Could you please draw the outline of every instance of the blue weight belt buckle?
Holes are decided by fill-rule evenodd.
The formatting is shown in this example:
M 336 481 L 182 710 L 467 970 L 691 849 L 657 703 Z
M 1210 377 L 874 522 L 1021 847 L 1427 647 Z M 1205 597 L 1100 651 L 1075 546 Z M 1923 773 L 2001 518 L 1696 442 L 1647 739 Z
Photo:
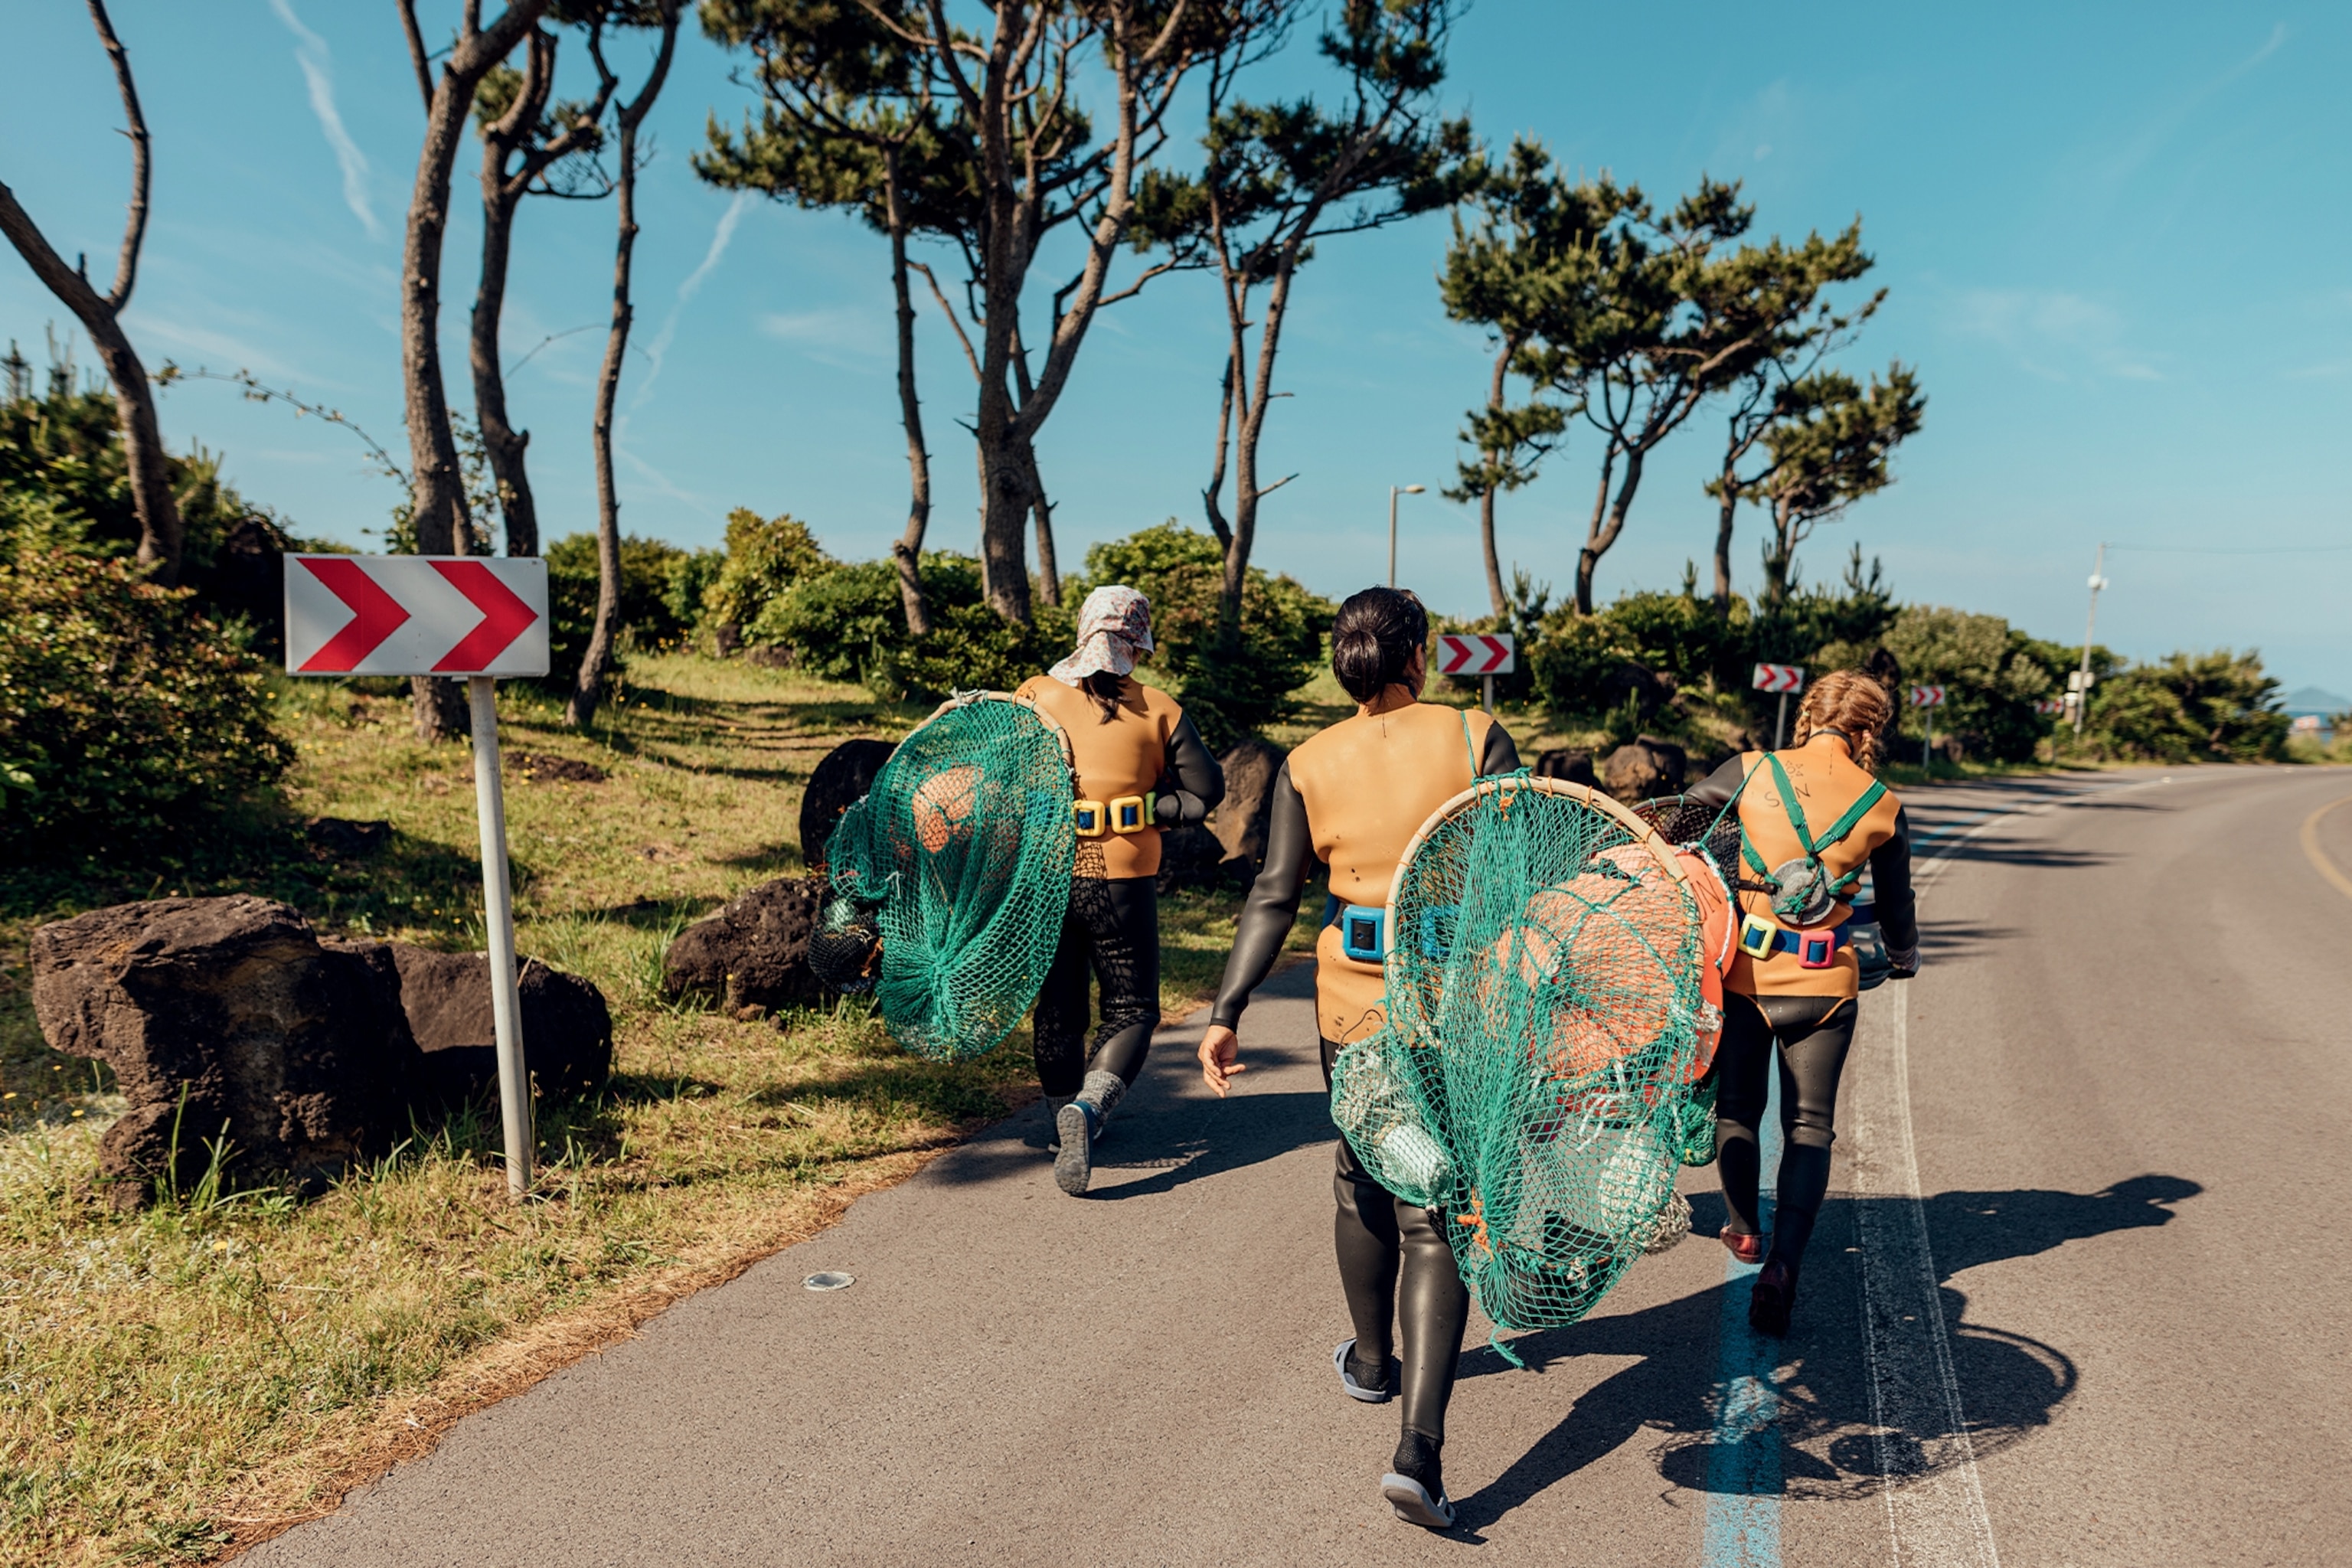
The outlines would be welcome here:
M 1380 963 L 1385 959 L 1385 909 L 1346 905 L 1339 915 L 1342 953 L 1349 959 L 1367 963 Z

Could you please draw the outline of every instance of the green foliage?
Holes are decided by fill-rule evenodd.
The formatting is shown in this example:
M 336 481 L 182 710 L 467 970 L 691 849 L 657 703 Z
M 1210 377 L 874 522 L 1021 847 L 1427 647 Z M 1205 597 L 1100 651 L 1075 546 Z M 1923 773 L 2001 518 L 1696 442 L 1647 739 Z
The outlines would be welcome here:
M 672 623 L 688 632 L 701 622 L 706 596 L 722 574 L 727 556 L 723 550 L 702 549 L 679 552 L 668 564 L 663 605 Z
M 935 700 L 961 689 L 1010 689 L 1060 658 L 1071 640 L 1068 613 L 1038 603 L 1031 624 L 1007 623 L 984 603 L 978 562 L 952 552 L 925 552 L 919 568 L 935 629 L 919 639 L 908 635 L 896 565 L 889 559 L 836 567 L 803 582 L 769 604 L 744 632 L 748 642 L 790 649 L 797 668 L 820 678 L 859 682 L 883 700 Z
M 10 779 L 0 794 L 0 843 L 12 858 L 28 858 L 95 840 L 119 843 L 180 827 L 277 779 L 292 760 L 291 749 L 269 726 L 266 669 L 239 636 L 200 615 L 189 592 L 148 585 L 128 562 L 19 542 L 0 563 L 0 773 Z
M 2219 650 L 2201 654 L 2175 653 L 2160 663 L 2132 668 L 2095 685 L 2088 720 L 2092 747 L 2105 757 L 2167 762 L 2238 762 L 2283 760 L 2291 722 L 2279 701 L 2279 682 L 2264 674 L 2258 653 Z
M 767 606 L 800 583 L 834 569 L 838 563 L 823 550 L 807 526 L 785 513 L 766 521 L 748 508 L 736 508 L 727 519 L 724 563 L 702 596 L 705 623 L 714 627 L 732 627 L 748 634 Z
M 1214 538 L 1171 521 L 1120 540 L 1099 542 L 1087 552 L 1086 579 L 1068 587 L 1073 598 L 1095 584 L 1125 584 L 1151 599 L 1157 665 L 1171 678 L 1176 693 L 1211 748 L 1220 750 L 1244 735 L 1260 731 L 1290 711 L 1293 693 L 1313 677 L 1336 606 L 1291 578 L 1251 567 L 1245 571 L 1238 642 L 1228 642 L 1221 631 L 1218 613 L 1224 552 Z
M 2011 627 L 2003 618 L 1941 607 L 1907 605 L 1897 615 L 1883 644 L 1901 663 L 1905 684 L 1938 684 L 1946 687 L 1946 703 L 1932 713 L 1937 733 L 1955 737 L 1970 755 L 1994 762 L 2031 761 L 2040 742 L 2051 732 L 2053 720 L 2035 711 L 2035 703 L 2053 694 L 2063 681 L 2044 662 L 2048 647 Z M 1906 712 L 1903 721 L 1906 732 L 1925 737 L 1926 714 Z M 1843 664 L 1855 664 L 1850 642 L 1829 650 Z
M 593 628 L 599 594 L 600 577 L 596 535 L 582 531 L 558 541 L 544 551 L 550 582 L 551 681 L 567 688 L 577 674 Z M 680 617 L 672 607 L 673 584 L 688 553 L 664 542 L 626 535 L 622 538 L 618 625 L 639 648 L 667 648 L 680 642 L 692 626 L 692 620 Z

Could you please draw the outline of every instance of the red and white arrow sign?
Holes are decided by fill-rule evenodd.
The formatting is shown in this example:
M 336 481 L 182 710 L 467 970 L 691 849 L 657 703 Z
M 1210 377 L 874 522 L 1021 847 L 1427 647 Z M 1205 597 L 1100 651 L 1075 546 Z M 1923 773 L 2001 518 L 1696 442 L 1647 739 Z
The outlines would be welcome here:
M 1759 663 L 1755 666 L 1752 682 L 1754 689 L 1763 692 L 1787 694 L 1801 691 L 1804 686 L 1805 669 L 1800 666 Z
M 2067 704 L 2063 699 L 2046 699 L 2039 700 L 2035 703 L 2035 710 L 2038 714 L 2050 715 L 2062 713 L 2066 710 Z
M 1941 685 L 1914 686 L 1910 689 L 1909 705 L 1915 708 L 1931 708 L 1944 705 L 1946 699 L 1946 688 Z
M 1510 634 L 1440 634 L 1438 640 L 1438 668 L 1442 674 L 1478 676 L 1514 672 L 1516 666 L 1515 638 Z
M 549 672 L 548 591 L 545 562 L 535 559 L 289 554 L 285 559 L 287 657 L 289 674 L 540 676 Z

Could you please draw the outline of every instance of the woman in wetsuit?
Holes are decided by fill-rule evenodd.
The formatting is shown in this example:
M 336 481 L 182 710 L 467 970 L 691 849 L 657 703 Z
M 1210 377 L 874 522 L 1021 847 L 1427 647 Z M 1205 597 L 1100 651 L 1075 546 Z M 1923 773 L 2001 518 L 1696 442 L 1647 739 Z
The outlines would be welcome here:
M 1152 651 L 1149 600 L 1129 586 L 1105 586 L 1090 592 L 1080 611 L 1076 649 L 1050 670 L 1024 683 L 1014 696 L 1059 725 L 1070 740 L 1077 779 L 1079 849 L 1059 948 L 1034 1005 L 1034 1056 L 1058 1138 L 1055 1179 L 1067 1194 L 1083 1194 L 1090 1182 L 1093 1143 L 1144 1064 L 1160 1011 L 1156 888 L 1162 828 L 1202 822 L 1224 794 L 1223 773 L 1180 706 L 1163 691 L 1143 686 L 1130 674 L 1139 655 Z M 1087 1050 L 1089 971 L 1099 984 L 1100 1025 Z
M 1376 587 L 1349 598 L 1333 624 L 1332 668 L 1360 710 L 1293 751 L 1274 782 L 1265 861 L 1246 902 L 1200 1056 L 1207 1083 L 1222 1098 L 1242 1064 L 1235 1030 L 1255 988 L 1265 979 L 1296 919 L 1302 890 L 1317 861 L 1328 863 L 1332 900 L 1317 947 L 1317 1011 L 1327 1087 L 1339 1049 L 1382 1027 L 1384 986 L 1377 928 L 1347 913 L 1384 908 L 1398 862 L 1412 835 L 1433 811 L 1480 777 L 1519 766 L 1512 737 L 1487 715 L 1419 701 L 1426 679 L 1427 616 L 1414 595 Z M 1435 1529 L 1451 1525 L 1454 1512 L 1441 1480 L 1441 1445 L 1469 1301 L 1438 1214 L 1397 1200 L 1365 1173 L 1344 1138 L 1337 1149 L 1335 1244 L 1353 1336 L 1336 1346 L 1333 1358 L 1345 1394 L 1375 1404 L 1403 1393 L 1402 1432 L 1382 1489 L 1401 1518 Z M 1401 1322 L 1401 1364 L 1391 1360 L 1391 1324 Z
M 1803 700 L 1791 748 L 1732 758 L 1689 794 L 1689 802 L 1718 807 L 1737 800 L 1741 865 L 1723 868 L 1738 877 L 1740 939 L 1725 983 L 1725 1023 L 1716 1056 L 1719 1173 L 1729 1217 L 1720 1239 L 1743 1262 L 1763 1264 L 1751 1290 L 1750 1322 L 1759 1331 L 1785 1334 L 1804 1254 L 1829 1182 L 1837 1086 L 1853 1035 L 1860 967 L 1843 928 L 1863 868 L 1867 865 L 1893 978 L 1908 979 L 1919 963 L 1906 821 L 1900 802 L 1874 778 L 1892 704 L 1885 689 L 1866 673 L 1847 670 L 1825 677 Z M 1760 1125 L 1777 1041 L 1783 1139 L 1772 1236 L 1759 1235 Z

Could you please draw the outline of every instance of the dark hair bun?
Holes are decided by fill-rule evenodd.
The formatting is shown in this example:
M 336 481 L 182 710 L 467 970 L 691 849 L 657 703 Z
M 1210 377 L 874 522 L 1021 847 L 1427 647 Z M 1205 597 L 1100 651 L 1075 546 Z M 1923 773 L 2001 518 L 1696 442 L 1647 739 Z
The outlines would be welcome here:
M 1389 686 L 1402 683 L 1414 653 L 1426 646 L 1429 621 L 1423 605 L 1411 591 L 1375 586 L 1357 593 L 1343 603 L 1332 626 L 1332 668 L 1342 687 L 1360 702 L 1370 702 Z

